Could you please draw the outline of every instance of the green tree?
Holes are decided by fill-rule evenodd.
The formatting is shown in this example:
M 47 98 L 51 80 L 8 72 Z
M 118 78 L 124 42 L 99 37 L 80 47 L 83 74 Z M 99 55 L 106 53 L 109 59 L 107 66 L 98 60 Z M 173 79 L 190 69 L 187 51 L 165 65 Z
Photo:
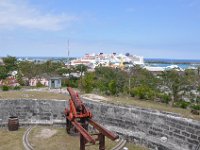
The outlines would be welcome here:
M 23 76 L 28 78 L 29 79 L 30 79 L 36 76 L 37 75 L 35 64 L 34 62 L 24 61 L 23 61 L 18 64 L 19 68 L 20 76 Z
M 82 89 L 82 79 L 83 73 L 87 71 L 87 66 L 83 65 L 84 64 L 80 64 L 76 66 L 75 69 L 76 71 L 80 72 L 80 76 L 81 86 Z
M 64 74 L 68 74 L 70 71 L 68 68 L 64 67 L 60 68 L 59 67 L 56 71 L 58 74 L 62 76 Z
M 57 71 L 65 66 L 64 65 L 62 62 L 54 62 L 50 60 L 42 64 L 43 68 L 45 73 L 50 76 L 54 75 L 58 75 L 60 72 Z
M 108 85 L 109 89 L 109 90 L 113 96 L 114 95 L 117 93 L 117 89 L 116 80 L 111 80 Z
M 87 93 L 93 92 L 91 91 L 94 89 L 95 85 L 94 86 L 95 81 L 94 83 L 94 78 L 95 76 L 93 72 L 90 72 L 86 73 L 86 74 L 83 78 L 83 82 L 82 80 L 83 86 L 83 90 Z
M 123 93 L 127 78 L 128 74 L 125 72 L 117 68 L 101 67 L 101 66 L 97 68 L 96 67 L 95 72 L 96 88 L 100 90 L 100 92 L 105 92 L 107 94 L 111 94 L 116 95 L 114 94 L 118 95 L 119 93 Z
M 131 96 L 137 96 L 141 99 L 149 99 L 153 100 L 158 92 L 158 88 L 157 90 L 158 85 L 158 81 L 159 81 L 153 73 L 148 71 L 149 70 L 144 69 L 137 65 L 130 69 L 129 71 L 129 76 L 130 80 L 128 84 L 126 85 L 129 85 L 128 89 L 130 90 L 129 92 Z
M 4 66 L 0 66 L 0 80 L 3 79 L 5 79 L 8 75 L 8 73 L 5 67 Z
M 169 87 L 167 88 L 170 89 L 172 95 L 171 100 L 171 101 L 170 105 L 174 105 L 175 100 L 176 101 L 179 101 L 180 100 L 179 93 L 180 91 L 184 90 L 187 86 L 189 82 L 188 83 L 188 79 L 183 72 L 181 72 L 174 70 L 170 70 L 168 71 L 164 71 L 161 76 L 162 78 L 163 86 Z
M 17 70 L 17 58 L 16 57 L 8 56 L 6 57 L 5 58 L 4 56 L 3 61 L 5 65 L 5 67 L 7 71 L 8 72 L 12 71 Z
M 87 71 L 87 66 L 83 65 L 84 64 L 80 64 L 76 66 L 75 69 L 77 71 L 81 73 L 82 75 L 82 73 Z

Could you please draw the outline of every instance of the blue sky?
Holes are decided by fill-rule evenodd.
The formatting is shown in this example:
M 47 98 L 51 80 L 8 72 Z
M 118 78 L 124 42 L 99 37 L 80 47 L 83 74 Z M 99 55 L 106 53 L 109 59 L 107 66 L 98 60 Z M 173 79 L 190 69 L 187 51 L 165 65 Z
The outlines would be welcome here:
M 67 41 L 70 40 L 70 56 L 81 56 L 87 53 L 100 53 L 98 52 L 110 53 L 114 52 L 123 53 L 127 52 L 138 55 L 142 55 L 146 58 L 157 58 L 200 59 L 200 0 L 78 0 L 4 0 L 0 0 L 0 56 L 4 56 L 8 55 L 15 56 L 56 56 L 67 57 Z

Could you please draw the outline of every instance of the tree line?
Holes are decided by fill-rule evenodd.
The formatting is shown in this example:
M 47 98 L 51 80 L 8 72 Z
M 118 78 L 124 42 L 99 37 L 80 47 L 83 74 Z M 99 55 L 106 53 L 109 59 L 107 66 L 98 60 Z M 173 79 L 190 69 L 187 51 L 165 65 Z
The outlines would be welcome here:
M 56 61 L 49 60 L 45 62 L 27 61 L 26 60 L 22 61 L 18 61 L 16 57 L 8 56 L 3 58 L 3 65 L 0 65 L 0 80 L 4 80 L 5 79 L 12 74 L 13 71 L 17 71 L 17 73 L 16 78 L 21 86 L 29 86 L 29 82 L 28 81 L 33 78 L 50 77 L 67 75 L 70 76 L 70 80 L 66 78 L 64 79 L 63 80 L 63 86 L 74 85 L 72 86 L 78 87 L 78 80 L 80 79 L 73 77 L 69 75 L 74 72 L 80 72 L 82 77 L 82 73 L 86 70 L 86 66 L 82 65 L 82 64 L 75 67 L 66 67 L 64 62 L 62 61 Z
M 198 70 L 192 70 L 188 69 L 184 71 L 170 70 L 165 70 L 167 71 L 157 73 L 148 71 L 149 70 L 144 69 L 139 66 L 134 67 L 129 69 L 125 71 L 117 68 L 99 67 L 95 68 L 95 72 L 87 72 L 83 78 L 82 84 L 82 88 L 86 93 L 94 92 L 108 95 L 112 95 L 116 96 L 125 95 L 137 98 L 143 100 L 148 100 L 157 101 L 168 104 L 172 106 L 178 106 L 176 107 L 186 108 L 190 106 L 200 110 L 200 76 Z
M 74 67 L 66 67 L 64 62 L 60 61 L 54 62 L 50 60 L 42 63 L 26 61 L 18 61 L 15 57 L 9 56 L 3 58 L 4 65 L 0 65 L 0 80 L 4 79 L 10 75 L 12 71 L 18 71 L 16 77 L 21 86 L 28 86 L 28 80 L 34 77 L 53 76 L 64 76 L 68 75 L 68 78 L 63 78 L 62 85 L 65 86 L 70 86 L 78 88 L 87 93 L 96 92 L 94 93 L 117 96 L 124 95 L 128 96 L 135 97 L 142 100 L 148 100 L 157 101 L 171 105 L 183 108 L 190 106 L 200 110 L 200 73 L 199 69 L 195 70 L 187 69 L 185 71 L 167 70 L 166 71 L 157 73 L 148 71 L 145 69 L 137 65 L 131 68 L 124 70 L 119 69 L 121 68 L 112 68 L 100 66 L 96 67 L 93 72 L 87 71 L 87 67 L 81 64 Z M 80 77 L 71 76 L 74 72 L 80 72 Z

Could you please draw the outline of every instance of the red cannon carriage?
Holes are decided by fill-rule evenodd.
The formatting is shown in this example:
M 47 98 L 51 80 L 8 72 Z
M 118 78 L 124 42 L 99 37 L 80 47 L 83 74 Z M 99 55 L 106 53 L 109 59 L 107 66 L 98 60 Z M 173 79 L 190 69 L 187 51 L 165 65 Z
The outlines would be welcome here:
M 116 135 L 110 131 L 109 131 L 94 121 L 92 119 L 92 113 L 88 110 L 80 99 L 78 93 L 74 92 L 72 88 L 70 87 L 67 88 L 67 89 L 71 97 L 71 99 L 69 99 L 69 109 L 67 108 L 65 108 L 66 123 L 66 129 L 68 133 L 70 133 L 72 128 L 75 128 L 80 134 L 80 150 L 85 150 L 86 143 L 90 143 L 95 144 L 97 140 L 98 142 L 99 140 L 99 150 L 105 150 L 105 136 L 110 139 L 113 140 L 117 139 L 118 137 L 118 135 Z M 89 123 L 95 129 L 99 132 L 91 135 L 88 131 L 88 127 Z M 97 138 L 92 137 L 97 134 Z

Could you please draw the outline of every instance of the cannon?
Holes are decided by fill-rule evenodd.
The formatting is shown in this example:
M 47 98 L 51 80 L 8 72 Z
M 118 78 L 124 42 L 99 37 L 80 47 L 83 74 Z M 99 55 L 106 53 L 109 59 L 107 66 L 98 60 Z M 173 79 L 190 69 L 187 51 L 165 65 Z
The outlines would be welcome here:
M 87 143 L 96 144 L 98 140 L 99 147 L 99 150 L 105 150 L 105 137 L 106 137 L 112 140 L 116 140 L 118 137 L 119 136 L 110 131 L 105 128 L 93 120 L 92 121 L 92 116 L 93 116 L 90 110 L 86 108 L 84 104 L 81 100 L 78 94 L 79 93 L 74 92 L 74 90 L 70 87 L 67 88 L 67 89 L 71 98 L 69 100 L 69 105 L 68 109 L 67 106 L 64 111 L 64 113 L 66 117 L 66 127 L 67 133 L 69 133 L 70 134 L 72 129 L 74 129 L 79 133 L 80 137 L 80 150 L 85 150 L 85 147 Z M 97 132 L 98 133 L 89 133 L 88 128 L 89 123 Z M 97 136 L 96 138 L 93 136 Z

